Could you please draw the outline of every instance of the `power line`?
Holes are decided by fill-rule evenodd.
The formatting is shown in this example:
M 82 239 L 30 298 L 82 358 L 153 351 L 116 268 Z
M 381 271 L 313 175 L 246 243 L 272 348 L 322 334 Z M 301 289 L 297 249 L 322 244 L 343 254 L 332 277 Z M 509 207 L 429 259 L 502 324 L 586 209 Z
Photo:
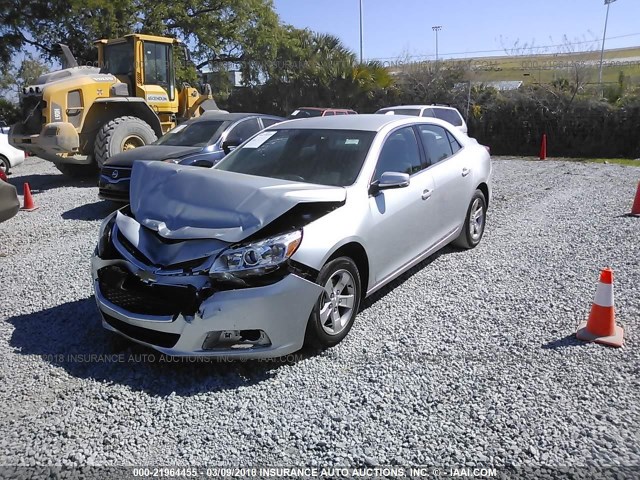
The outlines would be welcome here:
M 571 42 L 553 45 L 524 47 L 522 49 L 530 50 L 548 48 L 553 48 L 566 46 L 586 44 L 598 42 L 601 42 L 602 38 L 595 38 L 597 39 L 577 42 Z M 500 52 L 505 53 L 505 49 L 496 49 L 494 50 L 488 50 L 460 52 L 456 52 L 440 54 L 438 55 L 440 56 L 467 55 L 472 54 L 495 53 Z M 608 37 L 609 40 L 636 36 L 640 36 L 640 32 L 630 34 Z M 431 54 L 425 54 L 421 55 L 410 55 L 409 58 L 430 58 L 435 56 Z M 396 60 L 399 56 L 393 57 L 378 57 L 374 60 Z M 523 54 L 519 56 L 524 56 L 527 54 Z

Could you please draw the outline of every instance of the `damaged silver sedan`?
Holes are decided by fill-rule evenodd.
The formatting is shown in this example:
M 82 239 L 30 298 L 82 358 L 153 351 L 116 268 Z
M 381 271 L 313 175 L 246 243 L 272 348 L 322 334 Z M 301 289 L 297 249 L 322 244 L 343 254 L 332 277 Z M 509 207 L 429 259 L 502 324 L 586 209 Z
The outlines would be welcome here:
M 136 162 L 131 179 L 131 204 L 105 219 L 92 262 L 93 284 L 104 327 L 169 355 L 262 358 L 282 356 L 300 349 L 305 344 L 328 348 L 343 340 L 353 325 L 361 300 L 451 241 L 463 248 L 474 248 L 482 238 L 490 195 L 491 162 L 487 149 L 443 121 L 404 116 L 358 115 L 295 120 L 278 124 L 254 136 L 211 169 L 154 162 Z

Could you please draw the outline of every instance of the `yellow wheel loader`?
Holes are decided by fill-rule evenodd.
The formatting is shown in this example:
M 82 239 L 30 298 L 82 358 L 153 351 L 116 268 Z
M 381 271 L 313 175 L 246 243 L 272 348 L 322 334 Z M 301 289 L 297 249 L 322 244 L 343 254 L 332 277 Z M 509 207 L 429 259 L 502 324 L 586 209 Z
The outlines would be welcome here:
M 61 45 L 64 69 L 39 76 L 34 85 L 26 86 L 21 93 L 22 121 L 12 126 L 9 135 L 9 141 L 13 146 L 53 162 L 62 173 L 74 177 L 92 175 L 111 156 L 125 150 L 148 144 L 181 122 L 200 115 L 203 111 L 218 109 L 208 85 L 202 91 L 186 84 L 177 87 L 174 62 L 174 48 L 185 48 L 178 40 L 150 35 L 132 34 L 119 39 L 97 41 L 98 53 L 97 66 L 79 66 L 67 46 Z

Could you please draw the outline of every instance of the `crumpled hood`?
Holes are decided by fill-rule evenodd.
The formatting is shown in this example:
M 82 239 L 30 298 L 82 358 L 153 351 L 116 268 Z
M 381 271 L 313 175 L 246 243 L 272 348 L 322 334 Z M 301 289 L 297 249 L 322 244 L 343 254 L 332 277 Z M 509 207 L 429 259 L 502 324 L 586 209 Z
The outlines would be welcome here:
M 175 146 L 153 145 L 147 145 L 130 150 L 124 151 L 109 158 L 105 163 L 106 166 L 112 166 L 129 167 L 133 165 L 134 161 L 141 160 L 163 160 L 173 158 L 180 158 L 186 155 L 197 153 L 202 151 L 204 147 Z
M 130 190 L 131 210 L 136 220 L 141 224 L 155 231 L 164 238 L 177 240 L 211 238 L 233 243 L 246 239 L 302 202 L 311 204 L 344 202 L 346 198 L 346 188 L 302 183 L 240 174 L 214 169 L 208 169 L 156 162 L 136 162 L 133 167 Z

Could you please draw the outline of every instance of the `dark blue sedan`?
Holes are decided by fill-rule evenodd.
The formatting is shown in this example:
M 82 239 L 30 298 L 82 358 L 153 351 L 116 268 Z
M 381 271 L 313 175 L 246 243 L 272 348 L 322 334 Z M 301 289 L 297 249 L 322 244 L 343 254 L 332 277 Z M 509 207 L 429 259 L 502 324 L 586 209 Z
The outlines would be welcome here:
M 207 111 L 202 116 L 180 125 L 168 132 L 152 144 L 123 152 L 113 156 L 104 163 L 99 180 L 99 198 L 125 203 L 129 203 L 129 186 L 132 167 L 135 160 L 152 160 L 179 163 L 183 161 L 190 165 L 212 166 L 220 160 L 230 151 L 261 130 L 284 120 L 280 117 L 254 113 L 228 113 L 220 111 Z

